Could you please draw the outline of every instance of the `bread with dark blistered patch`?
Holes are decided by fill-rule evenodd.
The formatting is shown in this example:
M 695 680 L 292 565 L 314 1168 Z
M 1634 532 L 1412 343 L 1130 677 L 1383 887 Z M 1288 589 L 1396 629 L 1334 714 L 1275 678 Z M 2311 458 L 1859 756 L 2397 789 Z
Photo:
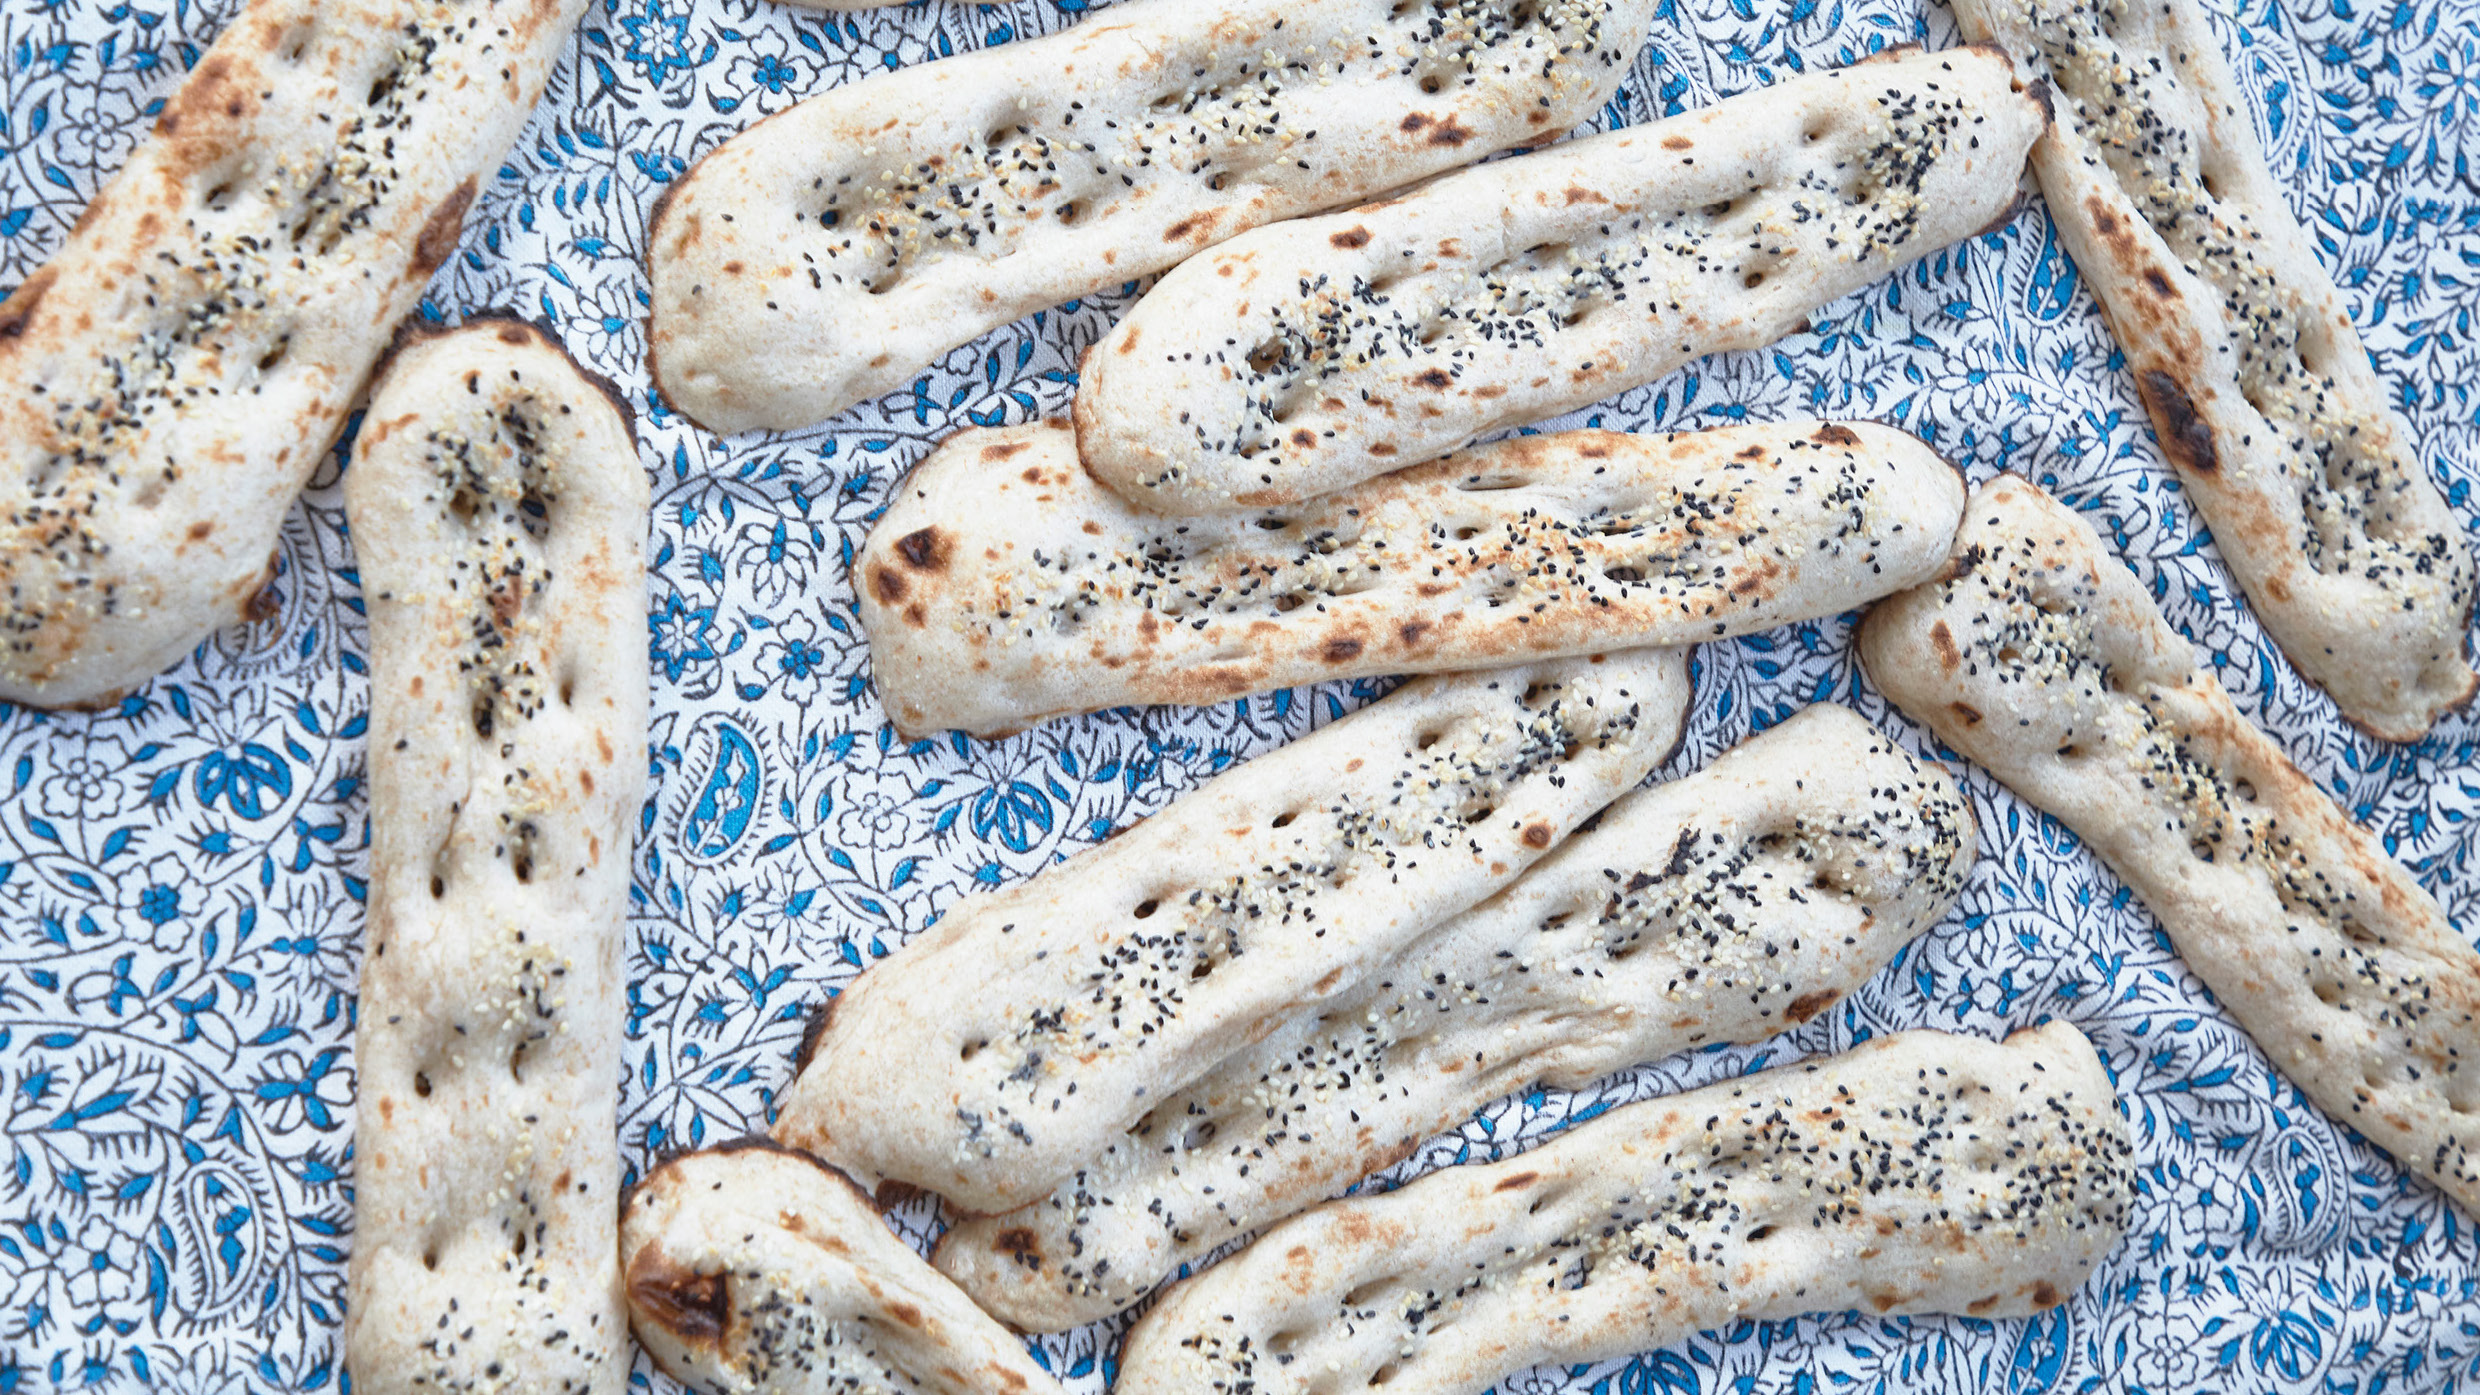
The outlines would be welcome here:
M 370 888 L 355 1050 L 354 1222 L 343 1349 L 356 1392 L 509 1391 L 617 1395 L 629 1367 L 615 1249 L 619 1175 L 617 1104 L 625 1004 L 630 851 L 644 784 L 648 686 L 644 550 L 649 492 L 624 409 L 541 332 L 511 320 L 484 320 L 403 346 L 371 396 L 344 494 L 370 625 Z
M 1360 989 L 1295 1012 L 1187 1088 L 1164 1095 L 1131 1130 L 1113 1135 L 1041 1202 L 951 1227 L 933 1259 L 988 1311 L 1022 1330 L 1052 1331 L 1107 1317 L 1139 1300 L 1163 1277 L 1388 1165 L 1498 1096 L 1537 1084 L 1573 1090 L 1611 1071 L 1702 1045 L 1755 1041 L 1827 1010 L 1949 910 L 1974 860 L 1974 822 L 1951 778 L 1896 746 L 1847 707 L 1811 707 L 1686 778 L 1627 795 L 1491 901 L 1449 920 L 1363 977 Z
M 1846 1054 L 1614 1110 L 1494 1165 L 1446 1168 L 1389 1193 L 1334 1202 L 1298 1216 L 1174 1289 L 1131 1330 L 1114 1395 L 1177 1395 L 1213 1391 L 1276 1395 L 1382 1387 L 1391 1395 L 1467 1395 L 1534 1364 L 1580 1365 L 1679 1342 L 1705 1331 L 1855 1309 L 1882 1316 L 1944 1312 L 1989 1319 L 2025 1316 L 2065 1302 L 2120 1240 L 2133 1199 L 2132 1149 L 2109 1075 L 2084 1036 L 2062 1021 L 1996 1043 L 1926 1030 L 1881 1037 Z
M 959 434 L 901 483 L 857 562 L 861 612 L 881 703 L 901 734 L 1006 733 L 1058 715 L 1131 704 L 1206 703 L 1321 679 L 1465 669 L 1614 648 L 1696 642 L 1839 612 L 1928 577 L 1941 563 L 1965 493 L 1960 476 L 1915 437 L 1884 426 L 1806 421 L 1657 436 L 1588 431 L 1512 439 L 1349 488 L 1299 507 L 1206 519 L 1171 518 L 1136 509 L 1080 468 L 1070 434 L 1057 423 Z
M 2012 69 L 2000 53 L 1889 54 L 1845 69 L 1789 79 L 1698 111 L 1455 173 L 1382 204 L 1257 230 L 1190 261 L 1162 279 L 1084 360 L 1074 412 L 1083 460 L 1104 482 L 1144 507 L 1187 516 L 1290 504 L 1450 452 L 1478 436 L 1606 399 L 1716 350 L 1758 348 L 1800 328 L 1818 307 L 2000 219 L 2011 209 L 2027 149 L 2044 124 L 2039 101 L 2011 89 Z
M 152 133 L 85 210 L 63 248 L 0 303 L 0 700 L 45 707 L 99 704 L 167 669 L 219 626 L 266 617 L 277 532 L 289 506 L 339 430 L 393 331 L 458 242 L 465 211 L 522 126 L 583 7 L 583 0 L 254 0 L 240 11 L 166 103 Z
M 2310 1100 L 2480 1215 L 2480 1067 L 2467 1054 L 2480 1039 L 2480 955 L 2417 881 L 2241 713 L 2127 568 L 2079 516 L 2024 480 L 2003 476 L 1975 493 L 1948 577 L 1881 603 L 1864 625 L 1859 646 L 1870 675 L 1896 703 L 2021 796 L 2069 825 L 2150 907 L 2183 958 L 2221 1005 Z
M 2463 519 L 2443 501 L 2313 246 L 2265 162 L 2246 103 L 2195 0 L 1958 0 L 1962 27 L 2022 55 L 2025 77 L 2053 88 L 2056 123 L 2032 157 L 2060 237 L 2106 312 L 2162 446 L 2258 617 L 2303 675 L 2329 692 L 2348 720 L 2387 740 L 2413 741 L 2480 687 L 2465 650 L 2476 585 Z
M 633 1330 L 659 1367 L 693 1391 L 753 1395 L 853 1395 L 857 1392 L 901 1392 L 905 1395 L 1059 1395 L 1061 1387 L 1024 1347 L 900 1240 L 850 1181 L 812 1158 L 759 1143 L 685 1154 L 659 1166 L 632 1189 L 620 1215 L 620 1248 Z
M 1104 843 L 1013 887 L 963 900 L 932 928 L 842 991 L 785 1098 L 773 1136 L 832 1161 L 875 1187 L 886 1181 L 938 1192 L 970 1211 L 999 1212 L 1036 1201 L 1164 1098 L 1186 1088 L 1298 1010 L 1351 995 L 1406 944 L 1503 888 L 1674 750 L 1691 695 L 1684 650 L 1646 650 L 1417 680 L 1367 708 L 1229 771 Z
M 805 427 L 869 397 L 903 388 L 945 351 L 1037 310 L 1159 271 L 1247 228 L 1372 196 L 1513 145 L 1552 140 L 1595 113 L 1615 89 L 1647 33 L 1653 0 L 1123 0 L 1059 35 L 986 49 L 840 86 L 760 123 L 702 159 L 662 200 L 651 233 L 650 363 L 661 391 L 684 414 L 716 432 Z

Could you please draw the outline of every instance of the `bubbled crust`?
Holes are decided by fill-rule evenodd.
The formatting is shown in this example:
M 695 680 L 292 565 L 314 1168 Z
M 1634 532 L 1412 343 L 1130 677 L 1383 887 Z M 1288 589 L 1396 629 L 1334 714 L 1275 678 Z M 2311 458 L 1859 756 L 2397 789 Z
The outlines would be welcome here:
M 1390 202 L 1252 232 L 1167 274 L 1085 359 L 1074 412 L 1083 460 L 1110 486 L 1166 514 L 1209 514 L 1300 501 L 1448 452 L 1479 435 L 1596 402 L 1716 350 L 1757 348 L 1801 327 L 1816 308 L 2005 216 L 2044 112 L 2034 96 L 2012 91 L 2008 60 L 1992 51 L 1888 54 L 1848 68 L 1789 80 L 1683 115 L 1446 176 Z
M 1176 519 L 1137 510 L 1078 466 L 1070 434 L 1055 423 L 957 435 L 900 485 L 856 564 L 862 614 L 881 701 L 899 732 L 920 737 L 952 727 L 989 736 L 1057 715 L 1137 703 L 1205 703 L 1309 681 L 1408 672 L 1438 672 L 1623 647 L 1691 643 L 1838 612 L 1926 578 L 1941 564 L 1964 497 L 1962 478 L 1916 438 L 1883 426 L 1806 421 L 1657 436 L 1588 431 L 1509 439 L 1291 508 L 1208 519 Z
M 817 1395 L 900 1392 L 904 1395 L 1060 1395 L 1061 1387 L 1017 1342 L 894 1235 L 849 1180 L 811 1158 L 756 1142 L 687 1154 L 662 1164 L 634 1187 L 622 1209 L 620 1243 L 633 1330 L 659 1367 L 693 1391 Z
M 0 305 L 0 700 L 43 706 L 93 705 L 153 677 L 222 625 L 263 617 L 277 532 L 286 510 L 336 434 L 393 331 L 454 247 L 482 172 L 496 165 L 536 101 L 584 0 L 254 0 L 236 16 L 165 105 L 153 131 L 83 213 L 64 246 Z
M 1881 603 L 1863 626 L 1860 648 L 1869 674 L 1896 703 L 2024 798 L 2067 823 L 2147 904 L 2219 1003 L 2312 1101 L 2480 1213 L 2480 1069 L 2468 1056 L 2480 1034 L 2480 956 L 2420 885 L 2242 714 L 2126 568 L 2082 519 L 2031 484 L 2005 475 L 1974 493 L 1949 577 Z
M 1855 1309 L 1881 1316 L 1946 1312 L 1989 1318 L 2019 1317 L 2064 1302 L 2120 1240 L 2132 1191 L 2131 1149 L 2110 1080 L 2089 1043 L 2071 1025 L 2057 1023 L 1995 1043 L 1925 1030 L 1878 1038 L 1843 1055 L 1614 1110 L 1506 1162 L 1441 1170 L 1384 1195 L 1334 1202 L 1298 1216 L 1173 1290 L 1129 1335 L 1114 1395 L 1249 1391 L 1257 1395 L 1382 1386 L 1392 1395 L 1466 1395 L 1529 1365 L 1607 1360 L 1734 1325 Z
M 612 1395 L 626 1387 L 628 1360 L 615 1251 L 619 1169 L 616 1081 L 621 1068 L 631 839 L 644 785 L 647 706 L 644 546 L 648 492 L 624 410 L 538 330 L 510 320 L 484 320 L 403 346 L 373 391 L 344 493 L 370 625 L 371 884 L 356 1035 L 355 1212 L 343 1350 L 357 1393 Z
M 1014 887 L 969 899 L 838 997 L 785 1099 L 774 1137 L 830 1160 L 875 1186 L 887 1180 L 938 1192 L 970 1211 L 999 1212 L 1036 1200 L 1169 1093 L 1184 1088 L 1298 1009 L 1346 995 L 1403 945 L 1502 888 L 1675 749 L 1691 694 L 1684 651 L 1647 650 L 1415 681 L 1371 706 L 1232 770 L 1095 848 Z
M 1370 972 L 1357 991 L 1297 1012 L 1193 1085 L 1164 1097 L 1137 1128 L 1113 1138 L 1044 1200 L 1002 1216 L 967 1219 L 949 1229 L 933 1259 L 986 1309 L 1022 1330 L 1054 1331 L 1106 1317 L 1142 1298 L 1161 1278 L 1388 1165 L 1498 1096 L 1538 1083 L 1576 1089 L 1605 1073 L 1702 1045 L 1754 1041 L 1825 1012 L 1950 909 L 1974 861 L 1974 822 L 1951 778 L 1904 752 L 1849 709 L 1826 704 L 1803 711 L 1689 777 L 1625 796 L 1499 896 L 1441 925 Z
M 2157 436 L 2258 617 L 2302 674 L 2331 694 L 2347 720 L 2387 740 L 2414 741 L 2480 685 L 2465 655 L 2475 576 L 2461 520 L 2439 494 L 2313 247 L 2267 167 L 2242 95 L 2200 8 L 2191 0 L 1958 0 L 1961 24 L 2024 57 L 2027 77 L 2053 85 L 2057 123 L 2032 158 L 2061 238 L 2109 317 Z
M 802 427 L 905 384 L 946 350 L 1034 311 L 1159 270 L 1247 228 L 1371 196 L 1515 144 L 1556 139 L 1607 101 L 1645 37 L 1654 0 L 1316 0 L 1126 0 L 1056 36 L 971 53 L 842 86 L 762 122 L 705 157 L 666 196 L 652 228 L 650 358 L 665 397 L 715 432 Z

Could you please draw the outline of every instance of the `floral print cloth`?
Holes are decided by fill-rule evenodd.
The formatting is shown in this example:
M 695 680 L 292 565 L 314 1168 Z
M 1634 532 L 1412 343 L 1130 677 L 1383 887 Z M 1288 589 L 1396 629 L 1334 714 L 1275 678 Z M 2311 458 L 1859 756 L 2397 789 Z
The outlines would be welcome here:
M 834 84 L 1075 24 L 1088 0 L 930 0 L 840 15 L 747 0 L 595 0 L 539 112 L 486 188 L 422 312 L 435 319 L 506 308 L 546 323 L 630 396 L 655 494 L 648 601 L 653 780 L 638 849 L 622 1141 L 628 1163 L 765 1126 L 808 1008 L 976 890 L 1021 879 L 1245 759 L 1380 695 L 1380 683 L 1297 690 L 1201 710 L 1114 711 L 998 741 L 897 741 L 879 714 L 846 568 L 895 479 L 952 431 L 1061 412 L 1078 358 L 1141 288 L 1132 284 L 1037 316 L 952 353 L 904 391 L 810 431 L 721 442 L 686 425 L 650 393 L 642 359 L 648 209 L 693 160 L 751 121 Z M 277 614 L 223 634 L 106 713 L 0 713 L 0 1392 L 341 1390 L 338 1333 L 351 1228 L 352 1016 L 367 865 L 365 626 L 337 488 L 349 438 L 285 525 Z M 2031 1322 L 1826 1316 L 1719 1330 L 1627 1362 L 1511 1376 L 1506 1392 L 2480 1391 L 2480 1242 L 2468 1217 L 2307 1104 L 2183 968 L 2144 909 L 2057 824 L 1971 772 L 1985 855 L 1957 912 L 1843 1005 L 1781 1039 L 1656 1062 L 1573 1095 L 1546 1091 L 1495 1103 L 1388 1175 L 1495 1155 L 1616 1105 L 1922 1025 L 1990 1036 L 2057 1016 L 2090 1034 L 2118 1079 L 2138 1145 L 2141 1191 L 2127 1242 L 2068 1305 Z M 2480 807 L 2480 717 L 2456 715 L 2414 747 L 2355 734 L 2264 639 L 2161 458 L 2111 339 L 2037 202 L 2019 217 L 1842 302 L 1772 350 L 1713 358 L 1563 423 L 1660 430 L 1793 415 L 1870 417 L 1918 432 L 1979 479 L 2006 468 L 2038 478 L 2101 527 L 2246 708 L 2477 933 L 2480 878 L 2468 871 Z M 2251 0 L 2214 18 L 2264 141 L 2446 494 L 2469 521 L 2480 458 L 2480 5 L 2471 0 Z M 0 0 L 0 289 L 36 269 L 236 7 L 232 0 Z M 1950 14 L 1915 0 L 1672 0 L 1603 124 L 1643 121 L 1903 42 L 1955 43 Z M 1847 616 L 1705 647 L 1681 773 L 1810 702 L 1844 702 L 1931 752 L 1856 670 Z M 1039 1354 L 1079 1393 L 1111 1374 L 1117 1325 L 1041 1340 Z M 919 1202 L 894 1219 L 925 1243 L 938 1218 Z M 672 1388 L 642 1363 L 636 1389 Z

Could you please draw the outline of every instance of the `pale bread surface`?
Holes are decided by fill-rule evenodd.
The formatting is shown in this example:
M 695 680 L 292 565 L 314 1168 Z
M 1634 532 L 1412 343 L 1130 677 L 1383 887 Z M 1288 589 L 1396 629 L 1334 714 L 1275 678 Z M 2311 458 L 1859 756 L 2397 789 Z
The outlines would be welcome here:
M 1804 710 L 1693 775 L 1626 795 L 1492 900 L 1444 923 L 1363 978 L 1360 990 L 1288 1015 L 1276 1030 L 1154 1106 L 1136 1129 L 1115 1137 L 1040 1203 L 950 1227 L 932 1258 L 986 1310 L 1022 1331 L 1053 1331 L 1106 1317 L 1140 1300 L 1161 1278 L 1394 1162 L 1496 1097 L 1537 1084 L 1576 1089 L 1611 1071 L 1706 1044 L 1755 1041 L 1826 1011 L 1951 908 L 1975 858 L 1975 825 L 1951 777 L 1904 752 L 1849 709 L 1826 704 Z
M 2442 499 L 2310 240 L 2267 167 L 2243 97 L 2195 0 L 1958 0 L 1958 19 L 1974 37 L 1991 37 L 2022 58 L 2026 78 L 2052 85 L 2056 122 L 2032 158 L 2060 238 L 2106 312 L 2162 446 L 2259 619 L 2303 675 L 2330 693 L 2348 720 L 2387 740 L 2414 741 L 2480 685 L 2465 655 L 2475 580 L 2463 519 Z
M 1002 1212 L 1040 1199 L 1108 1140 L 1301 1008 L 1348 995 L 1402 946 L 1505 886 L 1617 795 L 1638 783 L 1677 746 L 1692 693 L 1683 650 L 1650 650 L 1417 680 L 1367 708 L 1223 774 L 1146 820 L 1023 883 L 968 900 L 833 999 L 784 1098 L 775 1139 L 826 1158 L 875 1187 L 889 1181 L 938 1192 L 969 1211 Z
M 1864 624 L 1859 647 L 1870 676 L 1902 708 L 2024 798 L 2065 822 L 2150 908 L 2185 961 L 2224 1008 L 2310 1100 L 2480 1215 L 2480 1068 L 2470 1057 L 2480 1037 L 2480 955 L 2406 870 L 2238 710 L 2131 573 L 2080 517 L 2025 481 L 2003 476 L 1974 493 L 1950 578 L 1882 602 Z
M 720 433 L 808 426 L 864 399 L 901 388 L 945 351 L 1032 312 L 1158 271 L 1250 227 L 1369 197 L 1516 144 L 1554 139 L 1594 113 L 1613 92 L 1646 36 L 1654 0 L 1124 0 L 1060 34 L 940 60 L 836 88 L 770 118 L 705 156 L 666 196 L 652 227 L 650 361 L 665 398 L 698 423 Z
M 2109 1078 L 2086 1038 L 2063 1021 L 1995 1043 L 1923 1030 L 1877 1038 L 1846 1054 L 1610 1111 L 1517 1158 L 1432 1173 L 1388 1194 L 1334 1202 L 1298 1216 L 1178 1287 L 1133 1328 L 1114 1395 L 1186 1395 L 1204 1390 L 1268 1395 L 1382 1386 L 1392 1395 L 1465 1395 L 1537 1363 L 1581 1364 L 1659 1347 L 1736 1324 L 1855 1309 L 1879 1316 L 1947 1312 L 1999 1320 L 2062 1303 L 2118 1243 L 2132 1198 L 2131 1146 Z
M 1058 715 L 1130 704 L 1212 702 L 1298 683 L 1392 673 L 1449 671 L 1620 648 L 1698 642 L 1839 612 L 1929 577 L 1941 564 L 1965 495 L 1962 477 L 1915 437 L 1884 426 L 1805 421 L 1656 436 L 1584 431 L 1512 439 L 1351 487 L 1292 509 L 1182 520 L 1134 509 L 1080 467 L 1071 434 L 1054 423 L 959 434 L 912 472 L 875 525 L 855 572 L 878 694 L 900 734 L 1006 733 Z
M 893 1234 L 854 1184 L 811 1158 L 769 1147 L 732 1146 L 672 1158 L 633 1187 L 620 1217 L 620 1245 L 633 1330 L 659 1368 L 701 1395 L 1057 1395 L 1062 1388 L 1020 1344 Z
M 542 333 L 514 321 L 488 320 L 402 348 L 373 392 L 344 489 L 370 626 L 371 877 L 356 1040 L 355 1214 L 343 1348 L 357 1393 L 522 1390 L 613 1395 L 625 1388 L 629 1362 L 615 1253 L 620 1168 L 616 1096 L 623 1038 L 631 842 L 644 783 L 648 691 L 644 548 L 649 493 L 623 412 Z
M 259 617 L 280 523 L 434 270 L 456 247 L 465 210 L 532 110 L 584 0 L 254 0 L 236 16 L 166 103 L 153 131 L 83 213 L 64 246 L 0 305 L 0 700 L 43 706 L 96 705 L 156 675 L 221 626 Z
M 1112 488 L 1161 512 L 1190 515 L 1296 502 L 1447 453 L 1480 435 L 1596 402 L 1717 350 L 1761 347 L 1801 327 L 1816 308 L 2002 218 L 2013 204 L 2026 150 L 2044 123 L 2039 101 L 2011 90 L 2012 69 L 2002 54 L 1897 54 L 1780 83 L 1701 110 L 1445 176 L 1389 202 L 1255 231 L 1190 261 L 1160 281 L 1084 360 L 1074 411 L 1083 460 Z

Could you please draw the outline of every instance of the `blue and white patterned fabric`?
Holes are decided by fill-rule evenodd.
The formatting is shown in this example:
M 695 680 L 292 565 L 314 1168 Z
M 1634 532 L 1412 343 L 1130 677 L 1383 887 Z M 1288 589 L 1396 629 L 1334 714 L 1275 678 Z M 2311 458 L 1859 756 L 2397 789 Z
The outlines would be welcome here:
M 836 16 L 752 0 L 596 0 L 541 109 L 473 210 L 466 239 L 423 307 L 434 318 L 505 306 L 553 324 L 580 358 L 626 387 L 656 490 L 649 586 L 653 779 L 637 860 L 622 1144 L 633 1173 L 658 1151 L 760 1129 L 786 1083 L 803 1011 L 975 891 L 1017 880 L 1245 759 L 1378 696 L 1383 684 L 1300 689 L 1204 710 L 1117 711 L 997 741 L 897 741 L 879 714 L 846 569 L 894 480 L 949 432 L 1063 410 L 1077 359 L 1141 288 L 1066 305 L 953 353 L 905 391 L 813 431 L 722 444 L 664 410 L 642 368 L 647 210 L 697 157 L 749 122 L 833 84 L 1074 24 L 1088 0 L 933 1 Z M 336 484 L 350 449 L 326 464 L 284 530 L 278 614 L 224 634 L 105 714 L 0 714 L 0 1392 L 343 1390 L 338 1337 L 351 1218 L 352 1019 L 367 857 L 365 630 Z M 2184 969 L 2147 913 L 2060 826 L 1971 773 L 1985 856 L 1957 913 L 1841 1007 L 1780 1040 L 1661 1061 L 1572 1096 L 1548 1091 L 1494 1104 L 1390 1175 L 1496 1154 L 1615 1105 L 1921 1025 L 1986 1035 L 2062 1016 L 2091 1035 L 2116 1075 L 2137 1138 L 2141 1190 L 2127 1242 L 2068 1306 L 2031 1323 L 1828 1316 L 1719 1330 L 1633 1361 L 1511 1377 L 1514 1392 L 2480 1392 L 2480 1241 L 2469 1218 L 2305 1102 Z M 2479 928 L 2480 716 L 2455 716 L 2410 748 L 2356 735 L 2266 641 L 2161 459 L 2104 325 L 2039 208 L 1841 303 L 1773 350 L 1714 358 L 1565 423 L 1664 429 L 1797 414 L 1869 417 L 1915 430 L 1979 479 L 2008 468 L 2041 480 L 2099 525 L 2249 711 L 2435 892 L 2469 934 Z M 2480 4 L 2472 0 L 2251 0 L 2217 21 L 2264 141 L 2440 481 L 2468 521 L 2480 462 Z M 0 289 L 39 266 L 236 0 L 0 0 Z M 1903 42 L 1954 43 L 1952 18 L 1915 0 L 1671 0 L 1605 123 L 1638 122 Z M 1929 750 L 1858 674 L 1847 616 L 1705 648 L 1682 772 L 1809 702 L 1843 701 Z M 1043 1340 L 1042 1357 L 1083 1395 L 1112 1373 L 1116 1326 Z M 925 1241 L 937 1218 L 918 1204 L 896 1220 Z M 637 1389 L 672 1389 L 641 1363 Z

